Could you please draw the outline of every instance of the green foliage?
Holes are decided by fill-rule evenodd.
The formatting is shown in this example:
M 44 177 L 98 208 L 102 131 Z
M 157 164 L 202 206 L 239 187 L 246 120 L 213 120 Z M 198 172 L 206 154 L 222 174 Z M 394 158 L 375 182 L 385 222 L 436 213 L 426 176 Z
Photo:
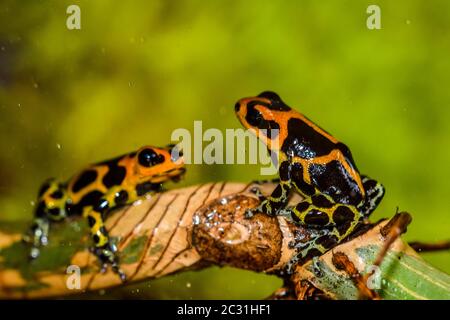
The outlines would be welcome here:
M 383 261 L 380 267 L 380 273 L 372 276 L 371 282 L 376 290 L 380 295 L 382 299 L 393 300 L 446 300 L 450 299 L 450 276 L 436 269 L 421 259 L 404 252 L 389 251 Z M 310 272 L 316 275 L 314 284 L 326 292 L 332 294 L 338 299 L 358 299 L 359 293 L 352 280 L 349 276 L 336 273 L 334 268 L 322 260 L 314 258 L 310 264 L 305 268 Z M 359 258 L 367 267 L 370 266 L 370 262 L 374 261 L 380 250 L 379 246 L 370 245 L 368 246 L 356 248 L 356 253 Z M 368 267 L 366 272 L 370 271 Z
M 285 101 L 304 113 L 350 146 L 360 170 L 379 180 L 386 186 L 387 194 L 374 219 L 393 215 L 397 206 L 413 215 L 413 222 L 406 236 L 409 240 L 436 241 L 448 237 L 450 220 L 447 201 L 450 190 L 450 127 L 449 54 L 450 2 L 443 0 L 423 1 L 417 0 L 377 1 L 381 8 L 382 30 L 367 30 L 366 23 L 368 1 L 186 1 L 138 1 L 132 2 L 80 1 L 82 29 L 69 31 L 65 25 L 66 9 L 73 1 L 20 1 L 4 0 L 0 9 L 0 204 L 0 220 L 31 218 L 32 206 L 40 183 L 50 175 L 65 179 L 85 164 L 114 156 L 146 144 L 166 145 L 175 128 L 193 129 L 193 120 L 204 120 L 203 128 L 239 128 L 232 109 L 236 100 L 269 89 L 278 92 Z M 272 289 L 278 285 L 269 278 L 228 269 L 181 275 L 194 285 L 188 290 L 179 289 L 178 278 L 158 280 L 154 287 L 147 290 L 152 297 L 168 297 L 167 292 L 185 292 L 184 298 L 238 297 L 259 298 L 268 282 Z M 183 185 L 216 180 L 248 181 L 258 177 L 259 166 L 225 165 L 191 165 Z M 440 268 L 450 272 L 449 253 L 426 255 L 427 259 Z M 216 291 L 225 285 L 230 287 L 224 291 Z

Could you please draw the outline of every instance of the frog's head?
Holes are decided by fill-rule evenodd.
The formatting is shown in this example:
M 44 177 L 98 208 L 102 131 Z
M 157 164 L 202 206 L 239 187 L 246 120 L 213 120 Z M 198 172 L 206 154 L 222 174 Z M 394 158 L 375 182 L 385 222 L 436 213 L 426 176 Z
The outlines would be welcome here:
M 144 180 L 150 181 L 153 183 L 161 183 L 168 180 L 178 181 L 185 172 L 183 155 L 182 151 L 174 145 L 169 145 L 162 148 L 149 146 L 145 146 L 139 149 L 134 158 L 136 162 L 136 166 L 135 166 L 137 175 Z
M 287 118 L 291 109 L 290 107 L 286 105 L 276 93 L 269 91 L 265 91 L 255 97 L 244 98 L 238 101 L 235 105 L 235 111 L 238 118 L 245 128 L 254 130 L 258 138 L 262 140 L 266 145 L 271 146 L 271 141 L 279 136 L 277 132 L 272 130 L 284 131 L 282 127 L 284 123 L 283 119 Z

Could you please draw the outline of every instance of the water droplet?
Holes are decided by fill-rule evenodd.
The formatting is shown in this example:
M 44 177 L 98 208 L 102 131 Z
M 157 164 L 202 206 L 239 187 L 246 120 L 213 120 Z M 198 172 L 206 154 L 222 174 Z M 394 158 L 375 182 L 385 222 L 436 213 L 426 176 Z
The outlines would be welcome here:
M 193 218 L 193 224 L 196 225 L 200 224 L 201 219 L 200 219 L 199 215 L 195 215 Z
M 58 149 L 61 149 L 61 144 L 57 143 L 56 146 Z
M 191 283 L 189 282 L 187 282 L 186 285 L 187 288 L 190 288 L 191 287 Z
M 37 248 L 32 248 L 30 254 L 31 258 L 33 258 L 33 259 L 38 257 L 39 255 L 39 249 Z

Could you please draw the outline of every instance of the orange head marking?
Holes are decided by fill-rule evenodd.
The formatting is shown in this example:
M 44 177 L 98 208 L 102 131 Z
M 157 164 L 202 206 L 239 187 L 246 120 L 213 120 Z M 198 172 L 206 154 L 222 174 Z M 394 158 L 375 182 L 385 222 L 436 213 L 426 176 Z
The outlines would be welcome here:
M 169 145 L 162 148 L 147 146 L 140 148 L 134 157 L 136 162 L 135 171 L 139 178 L 139 180 L 147 180 L 156 183 L 161 183 L 170 179 L 173 180 L 178 180 L 185 172 L 183 155 L 182 151 L 177 148 L 173 145 Z
M 238 101 L 235 106 L 235 111 L 238 118 L 245 128 L 255 130 L 256 136 L 271 148 L 273 138 L 279 138 L 279 132 L 283 133 L 284 128 L 279 126 L 284 124 L 282 120 L 288 116 L 291 111 L 290 107 L 286 105 L 276 93 L 268 91 L 265 91 L 255 97 L 244 98 Z M 278 130 L 278 132 L 271 132 L 271 130 Z

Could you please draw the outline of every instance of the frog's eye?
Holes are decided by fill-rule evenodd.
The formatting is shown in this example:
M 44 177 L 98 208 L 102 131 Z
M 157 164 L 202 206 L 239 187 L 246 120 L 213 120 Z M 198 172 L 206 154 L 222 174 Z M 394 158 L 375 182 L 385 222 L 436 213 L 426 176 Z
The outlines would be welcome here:
M 265 120 L 260 112 L 253 107 L 250 107 L 249 105 L 248 111 L 246 117 L 247 122 L 251 125 L 255 127 L 262 128 L 265 122 Z
M 149 148 L 146 148 L 139 152 L 138 156 L 138 160 L 139 164 L 145 167 L 150 167 L 160 163 L 164 162 L 164 156 L 161 155 L 157 153 L 153 150 Z

